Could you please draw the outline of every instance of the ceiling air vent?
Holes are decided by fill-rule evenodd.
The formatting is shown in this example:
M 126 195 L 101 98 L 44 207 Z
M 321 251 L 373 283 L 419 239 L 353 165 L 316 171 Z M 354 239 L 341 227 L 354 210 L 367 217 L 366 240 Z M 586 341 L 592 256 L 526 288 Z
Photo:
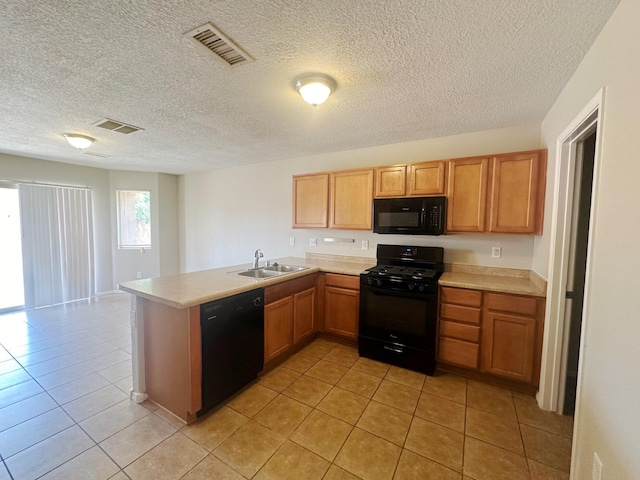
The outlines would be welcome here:
M 215 57 L 220 59 L 232 67 L 240 66 L 253 61 L 253 58 L 236 45 L 214 26 L 210 22 L 186 33 L 184 35 L 213 53 Z
M 110 119 L 103 119 L 93 124 L 98 127 L 117 132 L 125 134 L 131 134 L 144 129 Z
M 95 152 L 82 151 L 83 154 L 92 156 L 96 157 L 105 158 L 110 158 L 113 156 L 109 155 Z

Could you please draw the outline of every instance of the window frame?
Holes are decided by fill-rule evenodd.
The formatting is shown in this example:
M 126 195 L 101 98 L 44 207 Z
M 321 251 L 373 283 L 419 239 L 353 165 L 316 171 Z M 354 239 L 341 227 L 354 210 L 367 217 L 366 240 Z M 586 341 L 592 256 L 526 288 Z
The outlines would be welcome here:
M 152 248 L 151 229 L 151 190 L 133 189 L 116 189 L 116 212 L 117 234 L 117 246 L 118 250 L 149 250 Z M 123 243 L 122 232 L 122 193 L 135 194 L 148 194 L 149 198 L 149 244 L 144 244 L 131 245 Z

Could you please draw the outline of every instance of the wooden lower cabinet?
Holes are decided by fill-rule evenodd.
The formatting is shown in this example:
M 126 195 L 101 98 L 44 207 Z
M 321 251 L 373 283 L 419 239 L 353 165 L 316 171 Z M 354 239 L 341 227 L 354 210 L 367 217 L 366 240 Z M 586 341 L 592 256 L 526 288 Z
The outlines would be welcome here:
M 356 340 L 358 338 L 359 310 L 359 277 L 355 276 L 331 274 L 326 274 L 325 281 L 324 304 L 324 330 L 329 333 Z
M 482 373 L 535 386 L 539 384 L 540 365 L 545 302 L 543 298 L 480 291 L 447 287 L 440 287 L 440 299 L 438 361 Z
M 315 331 L 315 302 L 316 288 L 313 287 L 293 295 L 294 322 L 293 325 L 293 343 L 295 344 L 310 335 Z
M 482 364 L 482 371 L 493 374 L 529 383 L 533 381 L 536 322 L 534 318 L 489 311 L 484 314 L 483 323 Z
M 264 356 L 265 364 L 284 353 L 300 341 L 313 334 L 316 330 L 315 314 L 316 302 L 316 291 L 317 273 L 265 288 L 264 327 Z
M 538 384 L 544 309 L 544 301 L 534 297 L 493 293 L 486 292 L 485 297 L 485 305 L 482 326 L 482 358 L 481 367 L 483 372 L 528 383 Z
M 482 300 L 482 292 L 474 290 L 445 287 L 440 288 L 438 355 L 437 359 L 442 362 L 473 369 L 478 369 L 479 365 L 481 308 Z
M 265 363 L 271 360 L 287 350 L 293 345 L 294 300 L 291 295 L 266 305 L 264 309 L 264 347 Z

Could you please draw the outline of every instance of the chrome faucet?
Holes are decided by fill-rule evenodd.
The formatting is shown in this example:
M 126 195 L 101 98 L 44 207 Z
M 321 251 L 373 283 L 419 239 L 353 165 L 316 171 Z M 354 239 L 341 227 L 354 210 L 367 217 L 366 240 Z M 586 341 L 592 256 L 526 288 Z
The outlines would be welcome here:
M 260 249 L 257 249 L 254 254 L 253 265 L 253 269 L 258 269 L 259 267 L 259 259 L 263 257 L 263 254 Z

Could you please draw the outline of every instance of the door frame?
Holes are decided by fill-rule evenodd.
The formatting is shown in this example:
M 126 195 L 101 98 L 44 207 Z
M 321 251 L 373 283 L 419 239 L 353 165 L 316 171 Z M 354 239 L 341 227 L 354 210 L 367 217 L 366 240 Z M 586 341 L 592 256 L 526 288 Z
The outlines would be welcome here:
M 549 273 L 545 314 L 546 321 L 543 344 L 540 384 L 537 400 L 540 408 L 562 413 L 561 399 L 564 395 L 567 349 L 565 321 L 565 295 L 569 265 L 569 255 L 571 235 L 574 186 L 578 144 L 594 126 L 597 128 L 596 139 L 586 267 L 584 298 L 578 367 L 575 418 L 574 425 L 579 425 L 577 419 L 582 388 L 582 365 L 584 357 L 585 336 L 589 315 L 589 301 L 591 297 L 591 274 L 593 261 L 594 235 L 600 176 L 605 92 L 604 86 L 594 96 L 560 134 L 556 142 L 556 156 L 555 175 L 549 263 Z

